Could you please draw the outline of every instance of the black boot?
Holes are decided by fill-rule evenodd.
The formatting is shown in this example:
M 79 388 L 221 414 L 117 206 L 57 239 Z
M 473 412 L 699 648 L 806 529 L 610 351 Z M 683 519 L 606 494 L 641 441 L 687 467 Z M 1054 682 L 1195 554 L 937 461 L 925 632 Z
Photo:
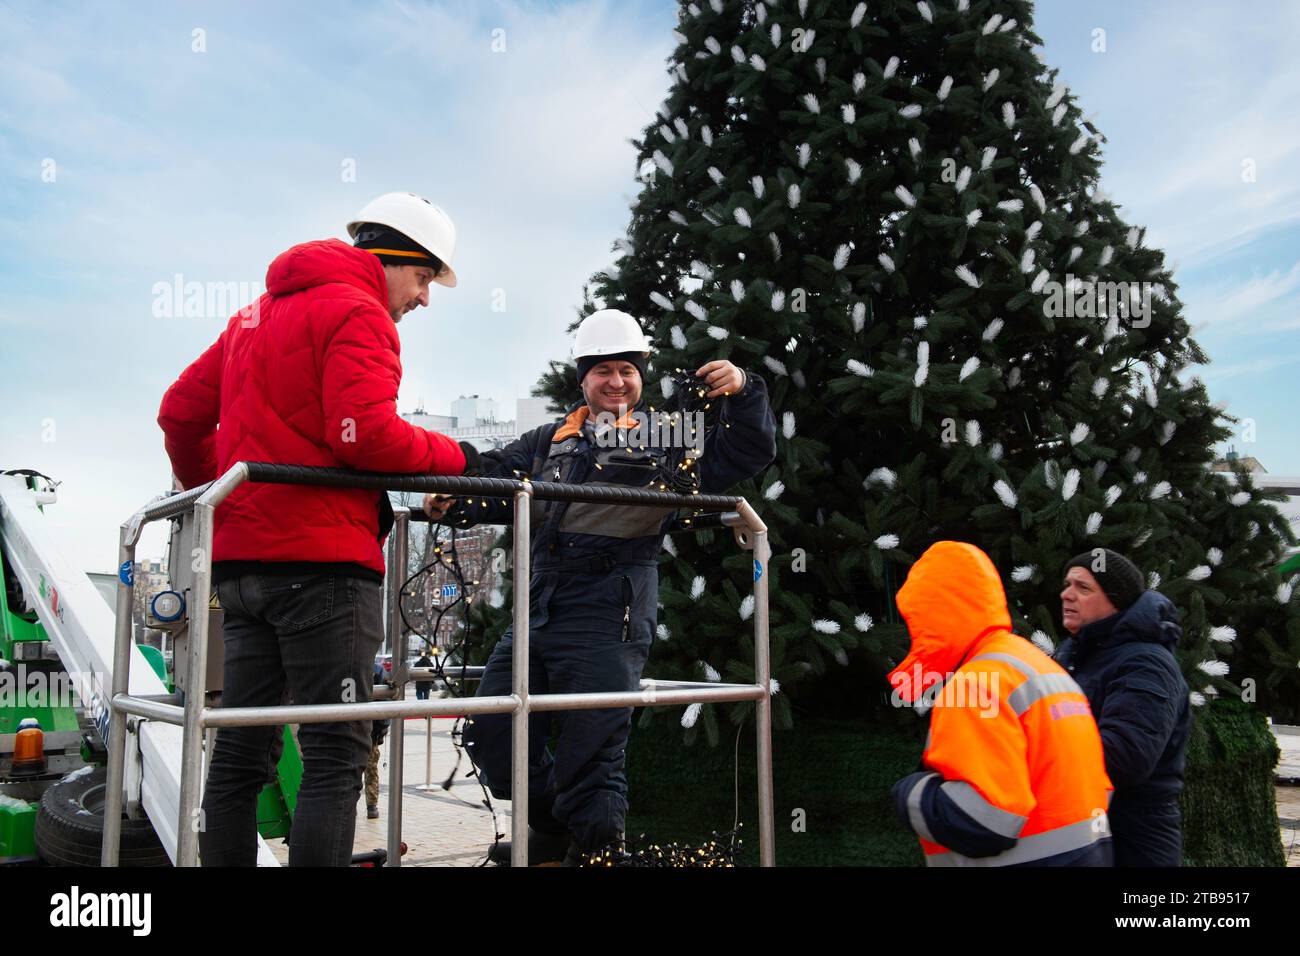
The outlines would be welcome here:
M 528 861 L 530 866 L 545 863 L 554 863 L 565 861 L 571 845 L 571 839 L 567 831 L 557 832 L 549 832 L 529 826 L 528 835 Z M 512 843 L 508 840 L 497 841 L 488 851 L 488 860 L 502 866 L 510 866 Z
M 581 849 L 576 842 L 570 844 L 567 852 L 561 864 L 564 867 L 580 867 L 584 865 L 588 859 L 589 853 Z

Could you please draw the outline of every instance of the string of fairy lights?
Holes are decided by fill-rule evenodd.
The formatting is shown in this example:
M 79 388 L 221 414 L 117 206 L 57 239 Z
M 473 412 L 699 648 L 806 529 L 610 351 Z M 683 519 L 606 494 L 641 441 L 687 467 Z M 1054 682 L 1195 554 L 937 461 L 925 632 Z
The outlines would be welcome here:
M 457 527 L 447 521 L 430 523 L 432 559 L 410 574 L 399 591 L 398 606 L 405 634 L 416 634 L 433 662 L 433 680 L 442 684 L 452 696 L 461 696 L 467 675 L 470 626 L 469 612 L 479 589 L 479 580 L 467 580 L 457 545 Z M 672 843 L 662 845 L 645 842 L 644 834 L 636 840 L 610 844 L 587 855 L 581 865 L 612 867 L 732 867 L 742 842 L 739 838 L 739 819 L 728 834 L 713 833 L 709 841 L 700 845 Z M 719 408 L 707 396 L 708 389 L 690 370 L 679 368 L 672 373 L 673 386 L 659 414 L 669 429 L 682 436 L 731 424 L 720 420 Z M 661 447 L 660 465 L 646 489 L 689 495 L 700 494 L 701 479 L 699 464 L 702 451 L 686 440 Z M 437 606 L 436 613 L 424 613 L 423 630 L 408 619 L 405 603 L 413 583 L 439 572 L 456 583 L 455 600 Z M 482 802 L 492 816 L 494 844 L 479 866 L 487 865 L 502 837 L 496 809 L 463 738 L 465 716 L 457 719 L 451 735 L 457 755 L 455 766 L 442 785 L 449 790 L 465 755 L 482 791 Z M 436 643 L 443 619 L 457 608 L 462 609 L 461 633 L 456 643 L 445 651 Z M 684 528 L 692 524 L 691 516 L 679 519 Z M 452 662 L 460 659 L 460 675 Z M 645 451 L 645 442 L 631 446 Z M 517 478 L 531 477 L 515 471 Z M 594 467 L 604 470 L 598 461 Z
M 736 857 L 744 843 L 740 836 L 744 824 L 740 822 L 739 785 L 739 744 L 742 727 L 737 727 L 733 756 L 734 815 L 732 830 L 724 834 L 713 832 L 709 841 L 702 845 L 670 843 L 665 846 L 645 842 L 645 834 L 623 845 L 610 843 L 587 856 L 583 865 L 611 867 L 631 866 L 638 867 L 735 867 Z
M 644 836 L 635 841 L 627 841 L 626 845 L 610 844 L 587 856 L 582 865 L 600 867 L 644 867 L 665 868 L 688 867 L 734 867 L 736 854 L 743 842 L 734 832 L 727 834 L 712 833 L 709 841 L 701 845 L 672 843 L 665 845 L 643 844 Z
M 701 436 L 719 424 L 720 411 L 707 396 L 708 387 L 689 370 L 677 367 L 670 376 L 673 386 L 660 414 L 666 414 L 669 428 L 684 437 L 689 430 L 692 435 L 698 430 Z M 664 459 L 663 465 L 647 487 L 652 490 L 692 495 L 700 494 L 701 480 L 699 468 L 700 454 L 693 454 L 696 450 L 693 442 L 683 441 L 663 449 Z M 648 412 L 655 415 L 656 409 L 651 405 Z M 730 427 L 728 423 L 722 422 L 723 427 Z

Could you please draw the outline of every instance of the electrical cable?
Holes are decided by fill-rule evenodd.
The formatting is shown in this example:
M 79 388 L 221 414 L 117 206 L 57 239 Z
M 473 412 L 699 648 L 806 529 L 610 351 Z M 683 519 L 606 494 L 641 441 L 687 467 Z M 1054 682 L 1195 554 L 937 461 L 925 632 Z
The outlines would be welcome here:
M 446 544 L 440 539 L 444 524 L 437 522 L 429 525 L 429 534 L 433 536 L 432 549 L 437 557 L 410 574 L 399 589 L 398 608 L 404 631 L 400 639 L 402 647 L 408 634 L 416 634 L 434 659 L 434 683 L 439 683 L 454 697 L 462 696 L 455 688 L 464 686 L 467 677 L 468 657 L 465 651 L 470 635 L 469 608 L 474 596 L 471 588 L 477 588 L 478 581 L 467 584 L 457 548 L 457 528 L 447 525 L 450 537 Z M 407 618 L 404 601 L 413 582 L 424 576 L 431 576 L 434 568 L 443 567 L 456 581 L 458 597 L 450 604 L 439 608 L 437 615 L 426 615 L 426 632 L 422 633 Z M 483 868 L 490 861 L 493 851 L 502 838 L 496 809 L 473 757 L 463 739 L 464 725 L 467 717 L 458 717 L 449 735 L 456 753 L 456 764 L 441 786 L 445 790 L 450 790 L 463 756 L 469 759 L 472 770 L 468 775 L 476 778 L 483 796 L 482 805 L 486 807 L 491 815 L 494 838 L 485 858 L 476 865 Z M 462 606 L 463 614 L 460 640 L 444 654 L 437 647 L 437 634 L 444 616 L 458 606 Z M 461 672 L 458 679 L 446 670 L 446 659 L 458 655 L 461 661 Z

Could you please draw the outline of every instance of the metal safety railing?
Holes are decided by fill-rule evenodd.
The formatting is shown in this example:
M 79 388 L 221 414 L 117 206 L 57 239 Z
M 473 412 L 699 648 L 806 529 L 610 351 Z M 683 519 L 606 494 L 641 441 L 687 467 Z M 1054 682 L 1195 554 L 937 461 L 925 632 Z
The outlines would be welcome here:
M 382 719 L 392 720 L 388 781 L 387 866 L 400 866 L 404 745 L 401 721 L 405 718 L 506 713 L 512 714 L 512 866 L 527 866 L 529 717 L 534 712 L 753 700 L 756 706 L 759 855 L 761 866 L 775 865 L 772 768 L 768 602 L 770 548 L 766 527 L 744 498 L 720 495 L 685 495 L 628 488 L 484 478 L 398 475 L 240 461 L 210 484 L 151 502 L 121 525 L 119 567 L 132 567 L 141 529 L 148 523 L 194 511 L 196 556 L 193 591 L 198 612 L 191 615 L 187 650 L 189 691 L 182 706 L 128 695 L 134 582 L 132 575 L 118 575 L 108 761 L 101 865 L 118 865 L 124 792 L 127 715 L 179 725 L 183 728 L 176 861 L 180 866 L 197 866 L 205 731 L 210 728 Z M 356 703 L 225 708 L 206 707 L 208 626 L 207 597 L 211 592 L 211 564 L 215 508 L 243 481 L 348 488 L 514 498 L 513 576 L 513 692 L 509 696 L 468 697 L 407 701 L 401 697 L 410 671 L 394 652 L 393 699 Z M 735 684 L 643 680 L 640 691 L 575 694 L 530 694 L 529 683 L 530 500 L 535 499 L 685 508 L 718 514 L 718 524 L 731 528 L 741 548 L 753 552 L 755 684 Z M 395 524 L 389 536 L 386 585 L 386 639 L 395 650 L 404 636 L 399 597 L 407 565 L 409 510 L 395 508 Z

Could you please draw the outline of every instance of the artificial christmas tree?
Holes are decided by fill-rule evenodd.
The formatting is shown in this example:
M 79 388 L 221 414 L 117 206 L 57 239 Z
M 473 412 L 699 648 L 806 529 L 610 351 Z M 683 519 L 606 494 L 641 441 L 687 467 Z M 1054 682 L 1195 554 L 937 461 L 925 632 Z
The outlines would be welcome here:
M 641 317 L 655 344 L 648 396 L 657 371 L 695 367 L 719 355 L 766 376 L 781 431 L 777 461 L 759 480 L 733 489 L 754 501 L 772 530 L 772 660 L 779 726 L 790 726 L 793 706 L 822 709 L 847 693 L 865 701 L 887 700 L 882 676 L 903 656 L 908 639 L 893 609 L 893 595 L 914 558 L 936 539 L 968 540 L 985 549 L 1003 574 L 1017 631 L 1048 649 L 1062 636 L 1059 601 L 1063 564 L 1078 551 L 1107 547 L 1128 555 L 1183 610 L 1182 666 L 1197 705 L 1214 693 L 1255 695 L 1270 714 L 1295 719 L 1300 704 L 1300 617 L 1291 584 L 1275 572 L 1290 534 L 1281 518 L 1243 474 L 1235 485 L 1206 469 L 1227 428 L 1191 367 L 1207 360 L 1190 336 L 1163 254 L 1144 245 L 1142 228 L 1125 223 L 1099 188 L 1099 136 L 1035 51 L 1031 4 L 1022 0 L 714 2 L 682 5 L 669 96 L 637 145 L 643 184 L 615 265 L 593 278 L 583 308 L 616 307 Z M 752 680 L 750 565 L 719 534 L 703 531 L 674 537 L 662 562 L 660 628 L 648 672 L 658 677 Z M 541 388 L 559 404 L 575 397 L 571 367 L 557 361 Z M 719 713 L 695 705 L 682 722 L 716 740 Z M 854 682 L 835 682 L 835 671 L 854 664 Z M 725 709 L 734 721 L 752 709 L 740 703 Z

